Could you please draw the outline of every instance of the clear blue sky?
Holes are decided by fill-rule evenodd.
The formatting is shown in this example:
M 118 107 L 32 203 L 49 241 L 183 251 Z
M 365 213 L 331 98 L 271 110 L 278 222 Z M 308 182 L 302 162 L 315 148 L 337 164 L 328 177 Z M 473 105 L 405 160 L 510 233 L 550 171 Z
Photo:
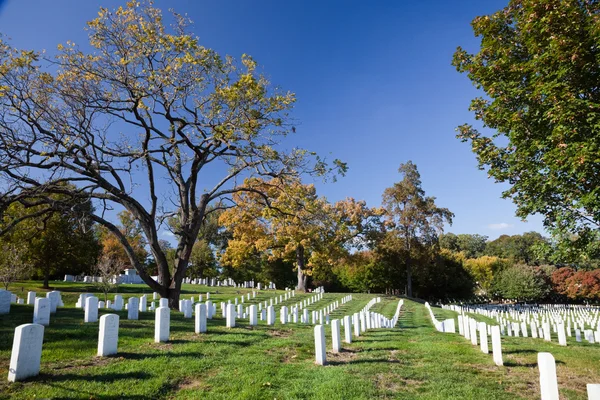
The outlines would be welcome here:
M 455 139 L 455 126 L 474 120 L 468 110 L 469 102 L 477 93 L 467 78 L 457 73 L 449 63 L 458 44 L 476 52 L 479 41 L 473 36 L 470 23 L 475 16 L 490 13 L 505 6 L 509 0 L 360 1 L 349 0 L 293 1 L 255 1 L 162 0 L 154 3 L 165 11 L 171 7 L 180 13 L 187 13 L 195 23 L 193 28 L 203 45 L 237 58 L 244 53 L 254 56 L 274 84 L 297 94 L 298 101 L 293 114 L 298 123 L 298 132 L 293 138 L 298 145 L 347 162 L 350 168 L 347 176 L 336 183 L 318 184 L 319 192 L 334 201 L 348 197 L 366 200 L 370 206 L 378 206 L 384 189 L 400 179 L 397 170 L 400 163 L 412 160 L 419 168 L 426 193 L 436 197 L 439 205 L 450 209 L 456 215 L 453 226 L 446 229 L 456 233 L 479 233 L 494 238 L 502 234 L 514 234 L 532 230 L 543 231 L 540 216 L 530 217 L 526 223 L 514 217 L 515 207 L 510 200 L 501 199 L 502 186 L 488 179 L 484 171 L 479 171 L 470 146 Z M 99 7 L 116 8 L 126 0 L 0 0 L 0 31 L 12 39 L 12 44 L 17 47 L 54 52 L 57 44 L 71 40 L 83 46 L 86 42 L 85 22 L 95 17 Z

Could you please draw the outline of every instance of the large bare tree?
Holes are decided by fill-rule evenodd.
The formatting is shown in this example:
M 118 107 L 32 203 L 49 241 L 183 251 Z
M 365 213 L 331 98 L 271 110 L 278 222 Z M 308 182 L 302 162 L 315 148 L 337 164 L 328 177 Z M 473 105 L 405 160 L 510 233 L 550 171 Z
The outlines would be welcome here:
M 43 61 L 38 53 L 13 49 L 0 39 L 0 176 L 3 192 L 0 201 L 1 209 L 16 201 L 36 211 L 30 215 L 72 206 L 74 200 L 94 201 L 95 211 L 84 216 L 104 226 L 118 238 L 140 276 L 151 288 L 170 300 L 170 307 L 176 307 L 192 249 L 210 204 L 217 210 L 232 205 L 231 195 L 247 188 L 241 185 L 245 178 L 257 176 L 286 178 L 304 173 L 325 174 L 331 171 L 319 156 L 301 149 L 283 150 L 280 142 L 292 129 L 288 115 L 295 99 L 292 93 L 273 90 L 265 78 L 257 72 L 257 64 L 245 54 L 239 63 L 202 46 L 196 37 L 188 33 L 188 20 L 173 12 L 171 29 L 164 26 L 162 12 L 148 3 L 129 2 L 125 7 L 112 11 L 101 9 L 97 18 L 88 23 L 91 52 L 85 52 L 71 42 L 59 47 L 57 57 Z M 112 221 L 113 210 L 128 210 L 142 228 L 148 247 L 158 266 L 158 280 L 153 279 L 137 257 L 128 239 Z M 174 216 L 178 222 L 173 231 L 177 240 L 175 269 L 171 272 L 164 252 L 159 243 L 161 229 Z M 6 223 L 2 231 L 10 230 L 27 216 Z M 333 165 L 343 171 L 346 165 L 336 160 Z M 53 194 L 60 194 L 70 202 L 57 201 Z

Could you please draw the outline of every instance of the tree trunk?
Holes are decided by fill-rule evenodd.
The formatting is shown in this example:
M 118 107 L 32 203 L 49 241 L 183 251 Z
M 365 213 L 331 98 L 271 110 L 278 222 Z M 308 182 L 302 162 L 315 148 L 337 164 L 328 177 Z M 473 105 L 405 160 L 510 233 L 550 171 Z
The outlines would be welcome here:
M 306 292 L 306 283 L 307 277 L 304 273 L 304 247 L 299 244 L 296 250 L 297 274 L 298 282 L 296 290 Z
M 44 277 L 43 288 L 45 289 L 49 289 L 49 270 L 50 269 L 46 268 L 44 270 Z
M 406 264 L 407 278 L 407 295 L 408 297 L 412 297 L 412 273 L 411 266 L 410 262 Z

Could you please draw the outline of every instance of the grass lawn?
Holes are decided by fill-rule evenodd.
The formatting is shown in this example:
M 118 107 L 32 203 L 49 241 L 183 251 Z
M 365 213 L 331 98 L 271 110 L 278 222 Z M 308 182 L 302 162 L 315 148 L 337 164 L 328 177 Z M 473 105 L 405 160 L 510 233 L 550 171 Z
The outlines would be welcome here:
M 217 305 L 217 317 L 208 322 L 208 334 L 194 334 L 194 321 L 175 311 L 171 313 L 171 339 L 168 343 L 154 344 L 154 316 L 152 312 L 140 313 L 139 321 L 127 321 L 126 311 L 120 312 L 119 353 L 115 357 L 99 358 L 95 356 L 97 349 L 98 323 L 83 324 L 83 310 L 74 308 L 79 292 L 93 292 L 92 287 L 84 284 L 56 283 L 55 288 L 62 291 L 65 307 L 52 316 L 50 325 L 45 331 L 41 371 L 38 377 L 20 383 L 8 383 L 6 379 L 15 326 L 32 321 L 33 306 L 12 305 L 10 314 L 0 316 L 0 398 L 35 398 L 136 399 L 156 398 L 179 399 L 522 399 L 539 398 L 538 374 L 535 357 L 539 351 L 549 351 L 556 357 L 561 399 L 587 399 L 585 383 L 600 383 L 600 345 L 570 342 L 566 348 L 539 339 L 503 337 L 504 367 L 495 367 L 491 355 L 485 355 L 459 335 L 438 333 L 433 328 L 427 311 L 421 303 L 405 300 L 397 328 L 373 330 L 353 339 L 353 344 L 342 344 L 343 350 L 340 354 L 327 353 L 329 365 L 322 367 L 314 365 L 313 325 L 289 324 L 281 325 L 277 316 L 275 326 L 269 327 L 261 320 L 258 327 L 249 327 L 246 320 L 237 321 L 237 328 L 227 329 L 221 316 L 219 302 L 241 296 L 236 289 L 184 285 L 184 299 L 211 291 L 211 298 Z M 333 319 L 359 311 L 376 295 L 354 294 L 352 300 L 332 313 Z M 371 309 L 392 318 L 399 298 L 382 296 L 382 301 Z M 342 297 L 346 294 L 326 293 L 323 300 L 310 306 L 308 310 L 319 309 Z M 150 291 L 142 285 L 120 286 L 124 298 Z M 25 283 L 9 288 L 14 292 L 34 290 L 43 295 L 38 283 Z M 252 303 L 263 301 L 285 292 L 263 291 Z M 455 312 L 433 308 L 438 319 L 456 317 Z M 298 294 L 282 305 L 292 305 L 311 294 Z M 326 326 L 327 348 L 331 348 L 330 329 Z M 239 289 L 244 294 L 252 290 Z

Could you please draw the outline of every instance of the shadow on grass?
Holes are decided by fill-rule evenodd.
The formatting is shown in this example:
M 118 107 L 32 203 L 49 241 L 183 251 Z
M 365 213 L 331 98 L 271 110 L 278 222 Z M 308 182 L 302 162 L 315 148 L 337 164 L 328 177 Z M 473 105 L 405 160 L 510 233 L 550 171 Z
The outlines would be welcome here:
M 108 373 L 93 375 L 80 375 L 72 373 L 55 375 L 45 374 L 41 374 L 33 380 L 38 381 L 44 381 L 57 382 L 82 380 L 96 382 L 104 382 L 108 383 L 120 380 L 132 379 L 136 380 L 147 379 L 153 375 L 143 372 L 129 372 L 127 373 Z
M 344 365 L 361 364 L 376 364 L 380 363 L 391 364 L 398 364 L 402 362 L 400 360 L 380 359 L 359 359 L 361 360 L 341 361 L 327 361 L 327 365 L 334 366 Z
M 520 367 L 535 368 L 539 367 L 537 362 L 531 363 L 524 363 L 509 361 L 505 361 L 504 364 L 505 367 Z M 556 359 L 556 364 L 560 364 L 564 365 L 565 363 L 561 361 L 557 360 Z
M 119 358 L 121 357 L 127 360 L 141 360 L 153 358 L 157 358 L 166 357 L 170 358 L 177 357 L 185 357 L 204 358 L 206 355 L 200 352 L 195 352 L 175 353 L 171 352 L 167 353 L 163 352 L 159 353 L 137 353 L 123 352 L 119 352 L 114 358 Z
M 527 349 L 523 350 L 514 350 L 504 351 L 503 349 L 503 354 L 511 354 L 530 353 L 537 353 L 540 351 L 530 349 Z

